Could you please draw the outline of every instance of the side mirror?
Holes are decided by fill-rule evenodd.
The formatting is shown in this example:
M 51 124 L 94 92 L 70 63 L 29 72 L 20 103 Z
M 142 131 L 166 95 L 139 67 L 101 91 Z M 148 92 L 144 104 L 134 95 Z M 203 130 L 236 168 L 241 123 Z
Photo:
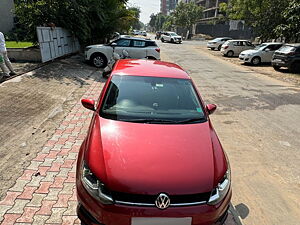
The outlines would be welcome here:
M 117 46 L 117 42 L 116 44 L 115 42 L 110 45 L 114 48 Z
M 206 108 L 209 114 L 213 114 L 214 112 L 217 108 L 218 107 L 214 104 L 209 104 L 205 106 L 207 107 Z
M 268 52 L 270 52 L 270 50 L 271 49 L 267 48 L 263 51 Z
M 84 107 L 90 110 L 95 111 L 95 102 L 94 100 L 86 99 L 82 99 L 81 102 Z

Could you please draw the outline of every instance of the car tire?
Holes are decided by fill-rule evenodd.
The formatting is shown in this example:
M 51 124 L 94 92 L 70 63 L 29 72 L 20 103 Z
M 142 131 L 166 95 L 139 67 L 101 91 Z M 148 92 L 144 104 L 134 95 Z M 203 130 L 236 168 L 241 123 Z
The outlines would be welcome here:
M 165 42 L 164 38 L 161 38 L 161 41 L 164 42 Z
M 214 46 L 212 49 L 211 47 L 211 50 L 215 50 Z
M 292 63 L 289 67 L 290 68 L 288 68 L 291 73 L 300 73 L 300 62 L 296 62 Z
M 262 64 L 261 63 L 261 58 L 256 56 L 257 57 L 253 57 L 251 61 L 251 64 L 255 66 Z
M 219 45 L 218 47 L 218 51 L 220 51 L 222 46 L 223 45 Z
M 106 55 L 104 55 L 100 53 L 94 53 L 91 57 L 90 61 L 92 65 L 98 68 L 104 68 L 107 64 L 107 60 L 105 56 Z
M 174 39 L 171 39 L 171 43 L 174 43 Z
M 232 57 L 234 56 L 234 52 L 231 50 L 227 52 L 226 56 L 231 57 Z
M 279 71 L 279 69 L 282 67 L 278 66 L 273 65 L 274 70 Z

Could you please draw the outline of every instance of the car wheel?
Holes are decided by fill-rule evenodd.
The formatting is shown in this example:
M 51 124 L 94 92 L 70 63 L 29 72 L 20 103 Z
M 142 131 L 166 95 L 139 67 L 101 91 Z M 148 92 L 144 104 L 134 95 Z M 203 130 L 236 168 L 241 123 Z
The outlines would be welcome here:
M 171 43 L 174 43 L 174 39 L 171 39 Z
M 300 62 L 294 62 L 294 64 L 293 62 L 289 68 L 288 68 L 291 73 L 300 73 Z
M 279 69 L 282 67 L 278 66 L 274 66 L 276 65 L 273 66 L 274 70 L 279 71 Z
M 223 45 L 219 45 L 218 47 L 218 51 L 220 51 L 222 46 Z
M 161 38 L 161 41 L 164 42 L 165 42 L 164 38 Z
M 215 48 L 211 48 L 211 50 L 215 50 Z
M 251 60 L 251 64 L 256 66 L 260 64 L 261 62 L 261 58 L 259 57 L 255 57 Z
M 229 57 L 233 57 L 234 56 L 234 52 L 231 50 L 227 52 L 227 56 Z
M 98 68 L 102 68 L 106 66 L 107 65 L 107 61 L 106 57 L 103 54 L 97 53 L 93 54 L 91 57 L 91 61 L 92 65 Z

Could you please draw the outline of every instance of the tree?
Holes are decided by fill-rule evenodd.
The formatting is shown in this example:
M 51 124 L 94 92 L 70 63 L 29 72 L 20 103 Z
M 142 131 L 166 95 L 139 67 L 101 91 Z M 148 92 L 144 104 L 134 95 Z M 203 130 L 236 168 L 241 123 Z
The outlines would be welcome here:
M 18 26 L 24 26 L 28 31 L 28 35 L 24 38 L 35 42 L 37 41 L 36 32 L 36 27 L 47 25 L 64 27 L 70 31 L 79 38 L 79 41 L 84 44 L 99 42 L 99 41 L 110 37 L 111 33 L 118 30 L 128 30 L 129 28 L 135 20 L 134 13 L 126 8 L 126 4 L 127 0 L 15 0 L 15 12 L 18 19 Z
M 203 7 L 197 5 L 193 2 L 187 3 L 180 2 L 175 9 L 174 13 L 173 14 L 175 19 L 174 21 L 177 26 L 188 29 L 190 31 L 191 31 L 193 26 L 203 17 Z
M 134 17 L 134 21 L 132 27 L 133 29 L 140 30 L 142 26 L 141 25 L 140 20 L 139 22 L 140 16 L 141 11 L 140 8 L 136 7 L 131 7 L 127 9 L 131 11 L 132 11 Z
M 231 0 L 227 6 L 223 4 L 222 6 L 222 10 L 227 9 L 226 14 L 230 19 L 245 20 L 246 24 L 254 28 L 256 34 L 260 36 L 262 41 L 272 38 L 276 38 L 277 34 L 276 35 L 275 29 L 278 25 L 283 23 L 283 11 L 288 5 L 291 0 L 284 1 L 280 0 Z
M 283 23 L 277 26 L 275 30 L 275 31 L 279 36 L 284 37 L 285 37 L 287 42 L 292 41 L 298 42 L 300 39 L 300 4 L 299 0 L 295 0 L 291 1 L 286 9 L 284 9 L 283 14 Z

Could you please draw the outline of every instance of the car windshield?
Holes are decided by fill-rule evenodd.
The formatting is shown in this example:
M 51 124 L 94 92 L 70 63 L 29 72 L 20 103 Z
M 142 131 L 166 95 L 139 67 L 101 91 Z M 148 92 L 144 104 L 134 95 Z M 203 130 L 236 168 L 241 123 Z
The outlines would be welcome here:
M 110 83 L 102 105 L 100 113 L 101 117 L 108 119 L 131 122 L 142 123 L 175 124 L 199 123 L 207 121 L 201 104 L 191 81 L 186 79 L 182 79 L 155 77 L 131 76 L 122 76 L 114 75 Z
M 262 44 L 257 46 L 253 49 L 258 50 L 263 50 L 263 48 L 264 48 L 268 45 L 266 44 Z
M 172 36 L 179 36 L 174 32 L 173 32 L 169 34 Z
M 221 41 L 223 39 L 221 38 L 216 38 L 211 41 L 213 41 L 218 42 L 216 41 Z
M 296 48 L 292 46 L 286 45 L 284 46 L 282 46 L 278 51 L 282 52 L 283 53 L 287 53 L 295 51 Z

